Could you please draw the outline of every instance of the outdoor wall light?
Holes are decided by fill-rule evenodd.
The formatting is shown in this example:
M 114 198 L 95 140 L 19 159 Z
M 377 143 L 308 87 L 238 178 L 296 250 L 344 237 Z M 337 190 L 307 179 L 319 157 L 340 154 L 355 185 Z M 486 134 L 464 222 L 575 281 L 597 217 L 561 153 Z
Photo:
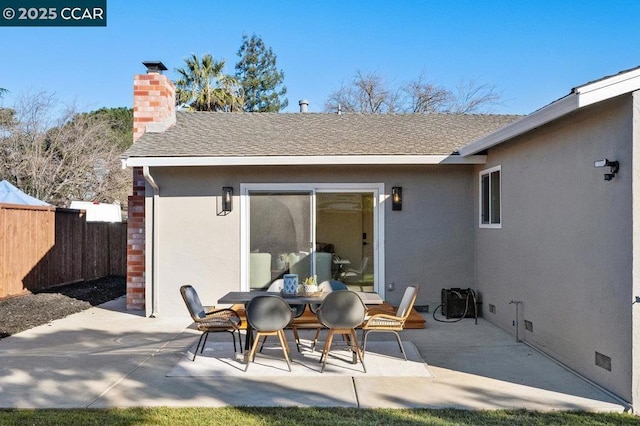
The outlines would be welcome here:
M 392 187 L 392 210 L 398 211 L 402 210 L 402 187 L 397 186 L 393 186 L 395 187 Z
M 231 212 L 232 210 L 233 188 L 231 187 L 223 187 L 222 190 L 222 213 L 227 214 Z
M 603 160 L 599 160 L 594 162 L 594 167 L 598 168 L 605 167 L 610 167 L 610 173 L 606 173 L 604 176 L 604 181 L 609 181 L 613 179 L 619 170 L 619 161 L 610 161 L 606 158 Z

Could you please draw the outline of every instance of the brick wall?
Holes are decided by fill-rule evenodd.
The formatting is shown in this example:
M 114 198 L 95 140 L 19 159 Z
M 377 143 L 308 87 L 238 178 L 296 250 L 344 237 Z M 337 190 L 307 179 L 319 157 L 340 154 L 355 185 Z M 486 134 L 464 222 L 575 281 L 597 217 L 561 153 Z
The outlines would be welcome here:
M 134 143 L 147 132 L 163 132 L 175 123 L 175 88 L 173 84 L 166 76 L 153 72 L 134 76 L 133 137 Z M 133 193 L 128 199 L 127 257 L 127 309 L 145 309 L 145 287 L 146 283 L 145 266 L 145 182 L 142 167 L 135 167 L 133 171 Z
M 137 167 L 133 169 L 133 195 L 129 196 L 128 201 L 127 255 L 127 294 L 126 299 L 127 305 L 127 309 L 145 309 L 145 195 L 145 183 L 142 168 Z
M 165 75 L 154 73 L 139 75 L 134 76 L 133 137 L 134 144 L 146 131 L 155 132 L 162 132 L 175 123 L 175 88 L 170 80 Z

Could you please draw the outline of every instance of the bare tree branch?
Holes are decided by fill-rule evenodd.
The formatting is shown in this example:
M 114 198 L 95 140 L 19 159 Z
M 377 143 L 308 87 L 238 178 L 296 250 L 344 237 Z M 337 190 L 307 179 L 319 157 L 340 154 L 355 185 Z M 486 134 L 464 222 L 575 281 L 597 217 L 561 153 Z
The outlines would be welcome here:
M 397 111 L 398 93 L 389 89 L 387 84 L 379 74 L 375 73 L 365 74 L 358 70 L 349 86 L 343 84 L 341 88 L 331 94 L 325 104 L 325 111 L 338 112 L 338 107 L 345 112 L 374 113 L 393 113 Z
M 479 84 L 474 81 L 460 83 L 454 91 L 434 84 L 428 81 L 423 71 L 416 79 L 410 81 L 397 90 L 392 87 L 377 73 L 365 73 L 357 71 L 352 81 L 348 84 L 343 83 L 339 89 L 330 94 L 325 104 L 325 111 L 330 112 L 342 111 L 347 112 L 372 113 L 451 113 L 460 114 L 483 113 L 489 112 L 492 106 L 498 105 L 501 97 L 494 86 L 487 84 Z
M 452 93 L 443 87 L 437 86 L 429 82 L 426 78 L 426 73 L 423 71 L 416 79 L 409 82 L 402 87 L 402 91 L 404 95 L 404 105 L 403 112 L 410 113 L 429 113 L 442 112 L 447 104 L 451 102 L 453 97 Z
M 81 200 L 126 203 L 129 186 L 130 173 L 121 170 L 119 158 L 122 150 L 110 122 L 103 117 L 77 113 L 74 108 L 67 109 L 57 119 L 53 118 L 56 101 L 52 94 L 40 93 L 35 96 L 23 97 L 15 107 L 15 123 L 0 136 L 0 175 L 31 195 L 58 206 L 66 207 L 74 200 Z
M 494 86 L 487 84 L 479 84 L 474 80 L 470 80 L 466 82 L 462 82 L 456 87 L 456 91 L 453 100 L 448 109 L 449 112 L 459 114 L 467 114 L 483 112 L 490 112 L 492 107 L 498 105 L 501 99 L 501 95 Z

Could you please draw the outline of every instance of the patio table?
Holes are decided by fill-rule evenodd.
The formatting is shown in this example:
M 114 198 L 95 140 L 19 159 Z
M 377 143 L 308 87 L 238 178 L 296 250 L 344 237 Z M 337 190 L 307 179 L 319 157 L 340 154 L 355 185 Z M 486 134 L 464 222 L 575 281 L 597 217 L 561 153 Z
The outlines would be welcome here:
M 242 304 L 247 305 L 249 301 L 255 297 L 263 295 L 282 295 L 278 292 L 258 291 L 232 291 L 221 297 L 218 301 L 219 304 Z M 289 305 L 312 304 L 321 304 L 328 291 L 319 295 L 310 296 L 306 295 L 292 296 L 282 297 Z M 378 305 L 383 303 L 382 299 L 377 293 L 361 292 L 356 292 L 366 305 Z M 247 320 L 246 329 L 245 349 L 249 350 L 252 343 L 252 331 L 250 325 Z

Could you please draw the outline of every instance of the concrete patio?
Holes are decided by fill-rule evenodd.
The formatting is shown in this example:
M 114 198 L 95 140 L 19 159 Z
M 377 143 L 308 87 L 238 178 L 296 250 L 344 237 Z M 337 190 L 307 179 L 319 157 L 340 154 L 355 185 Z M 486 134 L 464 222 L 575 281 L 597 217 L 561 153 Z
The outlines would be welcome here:
M 427 328 L 422 330 L 406 330 L 402 336 L 416 345 L 434 377 L 430 378 L 390 377 L 278 377 L 258 378 L 166 377 L 167 373 L 196 341 L 199 333 L 190 329 L 186 311 L 183 320 L 167 318 L 144 318 L 140 312 L 125 311 L 122 298 L 43 326 L 0 340 L 0 408 L 92 408 L 146 406 L 307 406 L 327 406 L 373 408 L 414 408 L 507 409 L 608 411 L 622 412 L 628 409 L 627 404 L 579 377 L 525 344 L 481 319 L 476 326 L 472 318 L 448 325 L 436 322 L 426 313 Z M 229 338 L 227 333 L 209 337 L 209 342 Z M 375 334 L 369 339 L 393 337 Z

